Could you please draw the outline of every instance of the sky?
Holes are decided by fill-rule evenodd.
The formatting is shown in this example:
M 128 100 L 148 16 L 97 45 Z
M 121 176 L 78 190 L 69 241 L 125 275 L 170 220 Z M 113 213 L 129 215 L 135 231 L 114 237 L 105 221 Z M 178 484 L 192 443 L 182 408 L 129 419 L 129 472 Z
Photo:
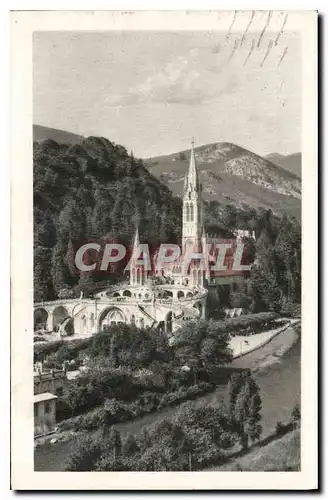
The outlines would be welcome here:
M 189 149 L 192 136 L 196 146 L 216 142 L 232 142 L 262 155 L 275 152 L 290 154 L 301 150 L 301 48 L 299 35 L 285 30 L 280 36 L 277 31 L 256 32 L 248 30 L 244 36 L 241 31 L 210 31 L 151 32 L 139 31 L 76 32 L 35 32 L 33 42 L 33 81 L 34 123 L 87 136 L 93 135 L 105 137 L 124 146 L 136 156 L 145 158 Z

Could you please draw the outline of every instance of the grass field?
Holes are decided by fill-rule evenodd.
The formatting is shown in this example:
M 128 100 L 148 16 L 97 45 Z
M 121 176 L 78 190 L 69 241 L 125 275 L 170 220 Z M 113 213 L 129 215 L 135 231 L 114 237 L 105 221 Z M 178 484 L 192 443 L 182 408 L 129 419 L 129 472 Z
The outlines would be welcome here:
M 233 460 L 221 466 L 209 470 L 232 471 L 300 471 L 300 430 L 298 429 L 280 438 L 275 440 L 264 446 L 253 448 L 248 454 Z

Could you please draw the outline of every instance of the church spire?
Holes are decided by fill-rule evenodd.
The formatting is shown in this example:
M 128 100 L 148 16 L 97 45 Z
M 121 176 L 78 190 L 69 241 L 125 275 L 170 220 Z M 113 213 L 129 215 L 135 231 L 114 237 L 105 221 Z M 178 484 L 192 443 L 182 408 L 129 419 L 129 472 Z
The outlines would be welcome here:
M 194 248 L 199 246 L 202 230 L 203 220 L 202 213 L 201 186 L 199 182 L 194 147 L 194 140 L 192 140 L 191 145 L 190 161 L 188 171 L 186 174 L 183 199 L 183 224 L 182 239 L 184 248 L 191 243 Z
M 137 285 L 141 286 L 145 284 L 147 275 L 147 271 L 145 269 L 144 265 L 139 263 L 138 259 L 140 255 L 139 250 L 140 243 L 138 226 L 137 225 L 133 241 L 132 254 L 130 264 L 130 285 Z
M 199 183 L 197 169 L 195 154 L 194 147 L 194 138 L 192 138 L 191 145 L 191 149 L 189 167 L 188 172 L 185 179 L 185 190 L 187 191 L 189 190 L 194 192 L 198 192 L 199 190 Z
M 133 241 L 133 251 L 137 248 L 139 247 L 140 243 L 139 236 L 139 232 L 138 227 L 137 225 L 136 230 Z

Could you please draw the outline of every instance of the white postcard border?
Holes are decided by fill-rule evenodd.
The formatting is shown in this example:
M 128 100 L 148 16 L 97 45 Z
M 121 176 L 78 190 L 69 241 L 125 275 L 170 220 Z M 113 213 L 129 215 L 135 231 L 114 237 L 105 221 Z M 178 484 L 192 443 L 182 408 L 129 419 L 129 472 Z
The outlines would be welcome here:
M 302 255 L 302 362 L 301 375 L 302 381 L 301 472 L 141 472 L 35 472 L 33 462 L 33 406 L 32 402 L 33 386 L 33 313 L 33 217 L 32 134 L 33 113 L 32 106 L 32 31 L 59 30 L 113 30 L 132 29 L 155 30 L 196 30 L 227 29 L 229 22 L 229 11 L 180 12 L 141 12 L 127 13 L 104 11 L 22 11 L 11 13 L 11 149 L 12 178 L 11 183 L 12 200 L 11 241 L 11 350 L 12 366 L 11 377 L 12 399 L 12 487 L 17 490 L 123 490 L 154 490 L 291 489 L 312 489 L 317 487 L 317 361 L 318 339 L 317 310 L 317 92 L 317 13 L 313 11 L 290 11 L 291 25 L 302 33 L 303 113 L 302 150 L 303 161 L 302 180 L 302 234 L 303 238 Z

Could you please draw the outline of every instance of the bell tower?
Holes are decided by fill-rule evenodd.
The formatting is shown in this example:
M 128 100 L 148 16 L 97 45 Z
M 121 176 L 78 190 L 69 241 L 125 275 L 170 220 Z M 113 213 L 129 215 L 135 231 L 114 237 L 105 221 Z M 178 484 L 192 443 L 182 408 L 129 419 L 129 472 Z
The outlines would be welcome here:
M 183 208 L 182 241 L 183 251 L 187 246 L 192 245 L 194 247 L 199 244 L 203 225 L 202 203 L 201 196 L 202 187 L 199 182 L 194 149 L 194 139 L 191 143 L 192 147 L 191 150 L 189 168 L 184 181 Z

